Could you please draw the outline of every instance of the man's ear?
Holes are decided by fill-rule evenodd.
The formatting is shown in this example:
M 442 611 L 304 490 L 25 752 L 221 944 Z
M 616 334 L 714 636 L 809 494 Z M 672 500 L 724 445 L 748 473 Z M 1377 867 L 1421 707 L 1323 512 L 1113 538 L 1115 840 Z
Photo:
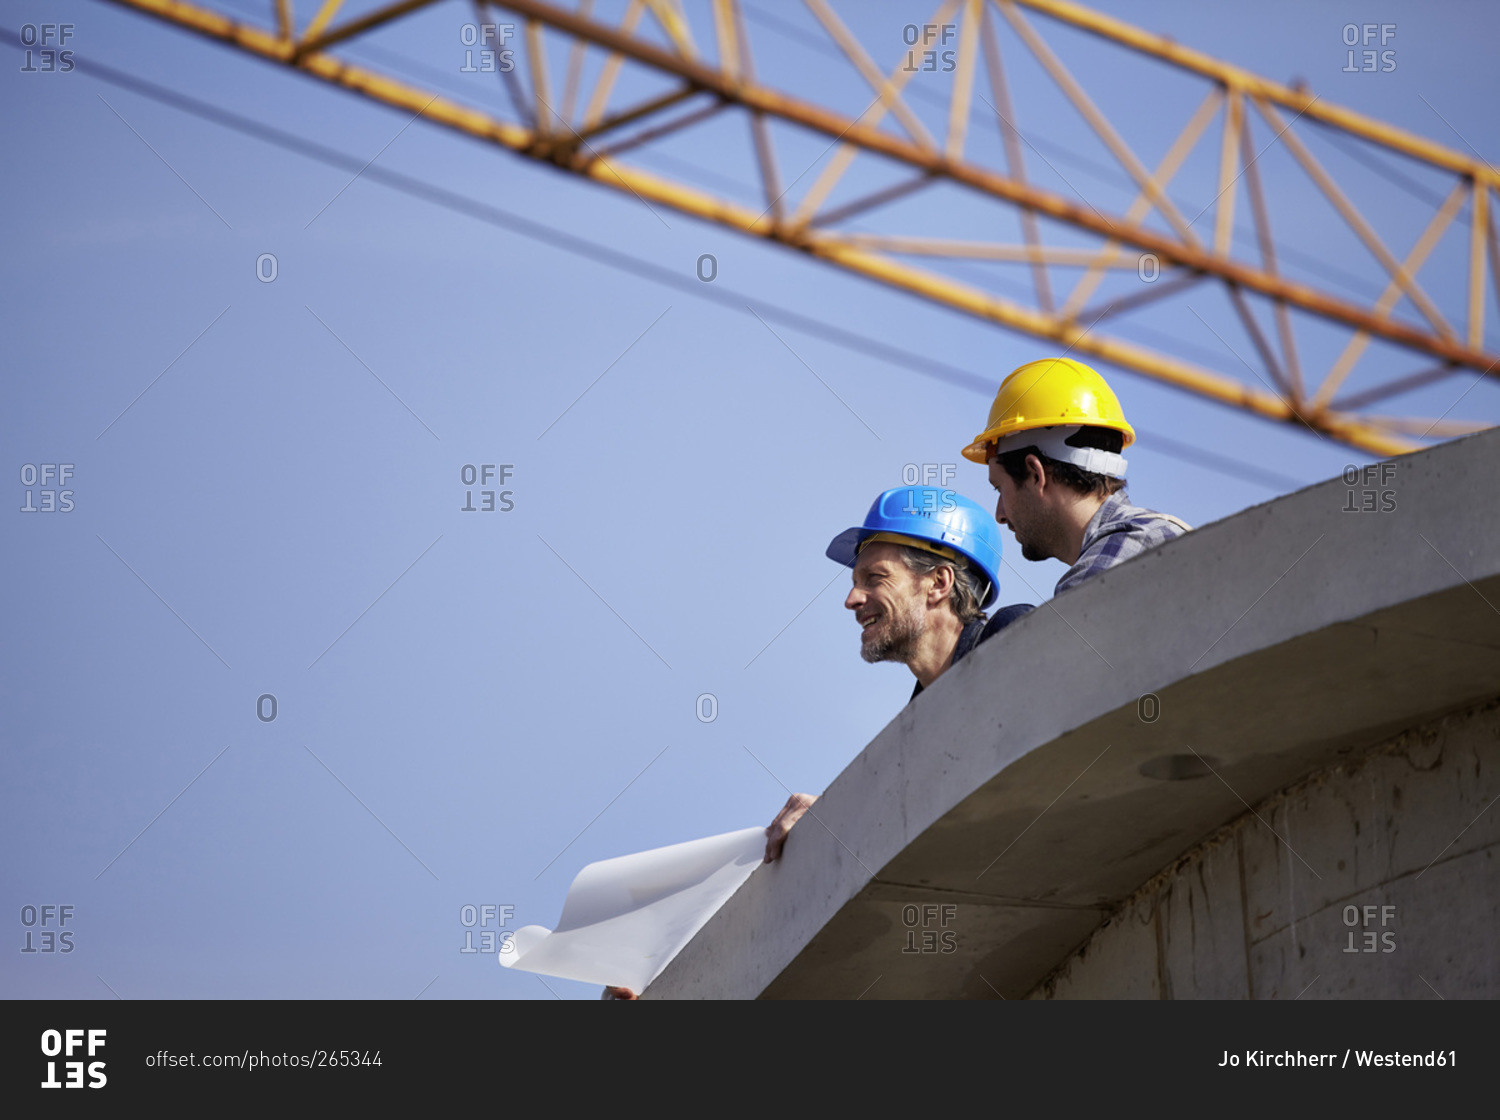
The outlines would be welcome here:
M 928 607 L 934 607 L 948 599 L 955 582 L 954 569 L 946 565 L 940 565 L 928 573 L 932 581 L 927 590 L 926 599 Z
M 1047 478 L 1045 468 L 1039 457 L 1035 455 L 1028 455 L 1025 460 L 1026 476 L 1026 481 L 1034 483 L 1040 492 L 1044 490 L 1047 484 Z

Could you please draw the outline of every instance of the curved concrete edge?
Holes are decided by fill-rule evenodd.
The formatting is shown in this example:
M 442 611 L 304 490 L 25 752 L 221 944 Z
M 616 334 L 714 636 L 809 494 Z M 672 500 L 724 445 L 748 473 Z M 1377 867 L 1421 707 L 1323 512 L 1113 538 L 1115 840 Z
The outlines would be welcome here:
M 1022 995 L 1096 927 L 1106 911 L 1192 844 L 1297 777 L 1412 721 L 1500 690 L 1500 496 L 1489 482 L 1500 463 L 1500 432 L 1490 431 L 1391 461 L 1386 476 L 1330 481 L 1212 524 L 1105 574 L 1034 612 L 970 656 L 895 718 L 837 779 L 793 834 L 781 862 L 758 871 L 677 957 L 645 994 L 652 998 L 748 998 L 763 995 Z M 962 952 L 902 953 L 915 926 L 892 920 L 910 905 L 945 902 L 969 909 Z M 1142 763 L 1190 750 L 1216 761 L 1216 781 L 1161 782 L 1139 775 Z M 1149 725 L 1137 717 L 1137 699 L 1147 692 L 1159 695 L 1162 715 Z

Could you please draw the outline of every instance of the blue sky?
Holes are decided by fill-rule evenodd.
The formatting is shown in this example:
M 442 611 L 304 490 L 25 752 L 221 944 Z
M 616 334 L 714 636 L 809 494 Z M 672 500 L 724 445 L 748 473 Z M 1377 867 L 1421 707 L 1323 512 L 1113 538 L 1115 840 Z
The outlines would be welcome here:
M 570 878 L 586 862 L 769 821 L 791 790 L 821 791 L 906 701 L 909 672 L 859 661 L 857 630 L 841 603 L 848 574 L 822 556 L 829 538 L 860 519 L 875 494 L 929 465 L 988 505 L 984 472 L 959 458 L 1005 372 L 1056 349 L 465 139 L 95 0 L 5 0 L 4 98 L 4 441 L 12 512 L 4 517 L 3 902 L 12 951 L 0 959 L 0 993 L 13 997 L 100 998 L 594 998 L 594 988 L 500 970 L 482 935 L 557 919 Z M 1169 3 L 1114 3 L 1101 10 L 1463 151 L 1500 152 L 1492 53 L 1500 16 L 1488 5 Z M 1130 456 L 1133 497 L 1199 525 L 1337 474 L 1369 457 L 1100 365 L 1143 437 Z M 1031 18 L 1148 164 L 1157 160 L 1208 87 L 1035 16 Z M 1129 183 L 1006 32 L 1002 37 L 1031 173 L 1046 186 L 1117 213 L 1131 200 Z M 1372 261 L 1274 147 L 1262 161 L 1287 270 L 1368 302 L 1381 286 Z M 506 106 L 496 75 L 463 73 L 468 6 L 445 2 L 374 37 L 353 56 L 497 113 Z M 749 22 L 763 80 L 854 116 L 869 103 L 857 74 L 822 52 L 804 7 L 759 0 Z M 1253 354 L 1219 294 L 1207 289 L 1116 328 L 1146 346 L 1174 337 L 1193 360 L 1233 373 Z M 740 121 L 632 154 L 641 167 L 753 204 L 753 154 Z M 1432 211 L 1408 192 L 1446 192 L 1440 177 L 1385 155 L 1404 187 L 1327 144 L 1317 150 L 1400 254 Z M 1018 240 L 1015 220 L 950 189 L 893 206 L 897 227 L 932 235 Z M 96 63 L 353 160 L 329 164 L 106 80 Z M 928 11 L 882 2 L 838 9 L 887 66 Z M 1399 401 L 1412 414 L 1489 420 L 1494 390 L 1464 375 Z M 1456 223 L 1422 280 L 1445 314 L 1464 322 L 1458 257 L 1468 227 Z M 1393 23 L 1394 71 L 1349 74 L 1343 27 Z M 71 23 L 72 73 L 26 72 L 22 28 Z M 72 511 L 25 513 L 27 466 L 71 463 Z M 827 140 L 775 127 L 781 167 L 795 198 L 813 179 Z M 1063 569 L 1009 552 L 1002 602 L 1044 598 Z M 1171 193 L 1189 215 L 1212 200 L 1217 124 Z M 72 953 L 22 953 L 45 905 L 66 905 Z M 787 311 L 916 357 L 877 357 L 795 324 Z M 1348 333 L 1309 327 L 1307 364 L 1328 363 Z M 1029 274 L 1012 267 L 968 273 L 1023 299 Z M 509 467 L 504 485 L 465 484 L 466 467 Z M 974 158 L 998 158 L 998 140 L 975 119 Z M 1421 364 L 1376 348 L 1370 367 L 1399 373 Z M 912 108 L 939 131 L 942 84 Z M 659 87 L 642 76 L 622 82 L 619 105 Z M 215 0 L 223 12 L 257 15 L 265 5 Z M 694 275 L 704 253 L 718 266 L 711 284 Z M 275 256 L 275 280 L 256 278 L 263 254 Z

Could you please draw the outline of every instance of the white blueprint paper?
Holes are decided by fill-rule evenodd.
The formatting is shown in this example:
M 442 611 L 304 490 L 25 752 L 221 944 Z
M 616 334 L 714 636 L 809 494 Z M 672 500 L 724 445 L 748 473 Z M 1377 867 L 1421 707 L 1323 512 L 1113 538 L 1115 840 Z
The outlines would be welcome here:
M 640 993 L 763 861 L 766 841 L 764 828 L 755 827 L 589 864 L 580 871 L 570 888 L 556 929 L 532 925 L 521 928 L 499 953 L 500 965 L 585 982 L 628 988 Z

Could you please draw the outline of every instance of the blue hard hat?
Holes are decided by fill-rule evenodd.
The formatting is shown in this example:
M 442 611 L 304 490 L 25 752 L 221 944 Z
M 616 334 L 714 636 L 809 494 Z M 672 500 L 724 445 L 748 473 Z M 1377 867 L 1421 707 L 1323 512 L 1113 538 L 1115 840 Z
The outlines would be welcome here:
M 854 567 L 861 544 L 876 534 L 891 534 L 906 539 L 899 542 L 937 552 L 956 552 L 977 566 L 989 583 L 980 607 L 987 607 L 997 598 L 1001 545 L 998 524 L 990 512 L 953 489 L 929 486 L 903 486 L 885 491 L 874 500 L 862 526 L 849 528 L 835 537 L 826 550 L 827 557 L 850 568 Z

